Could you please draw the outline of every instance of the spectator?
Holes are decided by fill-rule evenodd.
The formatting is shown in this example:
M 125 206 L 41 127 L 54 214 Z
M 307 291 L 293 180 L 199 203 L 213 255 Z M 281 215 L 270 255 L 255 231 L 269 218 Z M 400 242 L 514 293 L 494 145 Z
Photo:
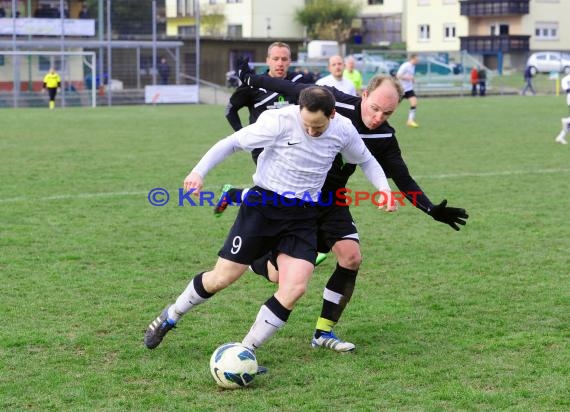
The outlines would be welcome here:
M 343 73 L 343 77 L 349 80 L 353 83 L 357 93 L 360 97 L 363 87 L 363 82 L 362 75 L 359 70 L 355 69 L 355 60 L 353 56 L 347 56 L 345 60 L 345 68 Z
M 472 88 L 471 91 L 471 95 L 475 97 L 476 95 L 477 97 L 478 74 L 478 71 L 476 67 L 474 66 L 471 71 L 470 76 Z
M 0 18 L 2 18 L 6 17 L 6 13 L 4 8 L 2 7 L 0 7 Z
M 160 85 L 164 85 L 168 84 L 169 78 L 170 69 L 168 64 L 166 58 L 163 57 L 157 67 L 157 70 L 160 77 Z
M 82 9 L 79 11 L 78 18 L 81 19 L 88 19 L 90 18 L 90 14 L 89 12 L 87 3 L 84 2 L 82 5 Z
M 478 74 L 479 94 L 481 96 L 485 96 L 486 92 L 486 71 L 483 67 L 478 70 Z
M 537 94 L 536 93 L 534 89 L 532 84 L 532 80 L 533 74 L 530 66 L 526 66 L 524 73 L 524 75 L 525 85 L 521 91 L 521 95 L 526 95 L 526 91 L 530 90 L 533 96 Z
M 344 62 L 342 57 L 338 55 L 334 55 L 329 58 L 328 69 L 330 74 L 318 80 L 315 84 L 321 86 L 329 86 L 334 87 L 339 90 L 347 94 L 355 96 L 357 95 L 355 87 L 352 81 L 348 79 L 343 77 L 344 67 Z

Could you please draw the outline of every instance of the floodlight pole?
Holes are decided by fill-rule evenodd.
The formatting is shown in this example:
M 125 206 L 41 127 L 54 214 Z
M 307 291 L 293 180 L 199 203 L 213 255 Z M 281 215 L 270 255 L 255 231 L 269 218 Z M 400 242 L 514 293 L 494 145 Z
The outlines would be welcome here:
M 152 62 L 153 60 L 152 69 L 152 77 L 153 85 L 156 85 L 157 73 L 157 48 L 156 41 L 157 43 L 156 10 L 156 0 L 152 0 Z
M 60 0 L 60 15 L 61 29 L 60 46 L 60 50 L 62 54 L 60 58 L 61 65 L 60 66 L 60 71 L 62 79 L 61 97 L 62 99 L 62 107 L 65 107 L 65 72 L 66 68 L 65 63 L 65 57 L 63 53 L 65 50 L 64 41 L 65 43 L 65 28 L 64 30 L 65 19 L 64 0 Z
M 107 96 L 108 106 L 112 106 L 112 90 L 111 92 L 112 86 L 112 66 L 111 61 L 112 57 L 111 46 L 111 0 L 107 0 L 107 72 L 108 76 L 107 83 Z
M 195 43 L 196 65 L 196 83 L 198 100 L 199 100 L 200 90 L 200 7 L 199 0 L 194 0 L 194 7 L 195 29 Z

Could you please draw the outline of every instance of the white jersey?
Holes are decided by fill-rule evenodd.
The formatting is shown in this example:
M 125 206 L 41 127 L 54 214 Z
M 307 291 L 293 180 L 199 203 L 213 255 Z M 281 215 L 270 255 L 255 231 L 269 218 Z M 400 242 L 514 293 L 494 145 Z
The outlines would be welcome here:
M 315 84 L 321 86 L 331 86 L 347 94 L 355 96 L 357 95 L 355 87 L 353 82 L 343 77 L 341 80 L 337 80 L 332 74 L 327 76 L 326 76 L 317 80 Z
M 256 185 L 289 198 L 307 199 L 307 194 L 314 201 L 318 201 L 318 194 L 337 154 L 341 153 L 346 163 L 359 164 L 370 182 L 380 191 L 390 191 L 384 172 L 365 145 L 350 120 L 337 113 L 331 120 L 327 129 L 319 137 L 312 137 L 305 132 L 300 114 L 299 105 L 292 105 L 287 107 L 263 112 L 255 123 L 245 127 L 215 144 L 204 156 L 193 171 L 204 177 L 213 167 L 235 151 L 253 149 L 263 147 L 264 151 L 260 154 L 253 180 Z
M 566 97 L 568 106 L 570 106 L 570 74 L 569 74 L 562 78 L 561 83 L 561 87 L 566 93 Z
M 404 91 L 405 92 L 411 91 L 414 87 L 413 76 L 415 76 L 415 65 L 408 61 L 400 66 L 397 72 L 396 76 L 400 81 Z M 412 80 L 401 79 L 401 76 L 407 77 L 408 76 L 412 76 Z

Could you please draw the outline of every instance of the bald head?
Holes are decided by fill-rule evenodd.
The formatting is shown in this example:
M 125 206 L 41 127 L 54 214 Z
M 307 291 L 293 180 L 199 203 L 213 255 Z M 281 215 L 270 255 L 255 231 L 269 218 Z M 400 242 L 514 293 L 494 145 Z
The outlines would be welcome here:
M 344 61 L 342 57 L 338 55 L 334 55 L 329 58 L 328 69 L 331 74 L 335 79 L 340 80 L 341 80 L 343 76 L 344 66 Z

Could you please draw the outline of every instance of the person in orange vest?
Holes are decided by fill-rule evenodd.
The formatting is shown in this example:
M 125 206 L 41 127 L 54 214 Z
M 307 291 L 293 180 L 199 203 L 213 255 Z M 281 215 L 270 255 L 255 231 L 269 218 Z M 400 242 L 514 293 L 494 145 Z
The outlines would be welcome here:
M 478 71 L 476 67 L 473 67 L 470 74 L 471 84 L 472 85 L 471 94 L 473 96 L 477 96 L 477 85 L 479 80 L 478 79 Z
M 61 86 L 61 79 L 59 75 L 52 66 L 48 73 L 44 76 L 43 83 L 43 90 L 48 90 L 49 100 L 49 108 L 52 109 L 55 107 L 55 98 L 58 90 Z

